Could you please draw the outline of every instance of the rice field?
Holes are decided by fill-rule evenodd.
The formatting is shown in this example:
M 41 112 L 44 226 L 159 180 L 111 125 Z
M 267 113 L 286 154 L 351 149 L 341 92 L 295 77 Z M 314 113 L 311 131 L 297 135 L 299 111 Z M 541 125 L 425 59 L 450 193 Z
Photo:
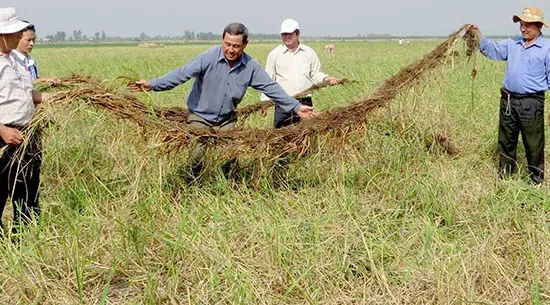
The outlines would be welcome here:
M 499 92 L 506 63 L 489 61 L 479 54 L 468 60 L 462 41 L 437 69 L 352 127 L 311 138 L 306 152 L 286 154 L 284 163 L 269 153 L 240 151 L 238 175 L 226 178 L 220 170 L 225 149 L 213 147 L 208 153 L 209 165 L 201 183 L 189 183 L 183 174 L 190 149 L 185 147 L 168 155 L 161 151 L 163 137 L 76 98 L 70 103 L 42 105 L 41 113 L 44 122 L 41 203 L 43 212 L 39 223 L 28 226 L 18 244 L 6 239 L 0 241 L 0 304 L 550 304 L 550 198 L 548 181 L 537 187 L 527 183 L 523 147 L 519 148 L 520 174 L 505 181 L 497 178 L 497 133 Z M 167 45 L 163 48 L 139 48 L 135 45 L 89 47 L 36 47 L 33 52 L 43 76 L 69 76 L 75 73 L 100 79 L 104 86 L 126 95 L 125 83 L 130 79 L 157 77 L 185 63 L 212 45 Z M 354 79 L 353 83 L 321 89 L 312 95 L 317 112 L 346 106 L 367 96 L 387 79 L 435 48 L 442 40 L 413 41 L 400 47 L 396 41 L 335 41 L 335 53 L 324 52 L 325 42 L 304 42 L 318 51 L 324 71 L 333 76 Z M 182 107 L 191 86 L 191 81 L 171 91 L 135 95 L 144 103 L 161 107 Z M 276 43 L 251 42 L 246 51 L 262 64 Z M 274 114 L 269 110 L 266 116 L 255 114 L 242 123 L 241 128 L 271 128 Z M 259 102 L 259 93 L 250 88 L 240 107 Z M 3 222 L 10 223 L 12 209 L 5 209 Z M 472 68 L 478 72 L 472 80 Z

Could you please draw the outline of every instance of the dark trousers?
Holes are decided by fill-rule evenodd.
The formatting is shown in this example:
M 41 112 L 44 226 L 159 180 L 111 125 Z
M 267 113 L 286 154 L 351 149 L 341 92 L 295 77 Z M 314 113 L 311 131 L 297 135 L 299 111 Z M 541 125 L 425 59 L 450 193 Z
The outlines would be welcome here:
M 532 181 L 537 184 L 542 183 L 544 176 L 544 146 L 545 142 L 544 127 L 544 92 L 540 92 L 535 94 L 518 94 L 510 93 L 503 88 L 501 98 L 501 103 L 499 121 L 498 146 L 499 154 L 499 176 L 504 177 L 517 172 L 516 153 L 516 149 L 520 132 L 521 134 L 527 159 L 529 174 Z
M 39 135 L 33 135 L 29 140 L 18 146 L 12 146 L 6 145 L 0 138 L 0 150 L 4 149 L 0 159 L 0 226 L 1 224 L 1 219 L 8 196 L 10 197 L 13 205 L 14 217 L 13 227 L 15 231 L 19 225 L 39 216 L 40 212 L 39 203 L 39 198 L 40 168 L 42 161 L 42 156 Z
M 301 121 L 300 117 L 293 111 L 289 112 L 285 112 L 278 104 L 275 107 L 274 124 L 274 128 L 280 128 L 294 124 L 295 124 Z M 303 105 L 309 106 L 313 106 L 312 99 L 311 97 L 298 98 L 298 101 Z

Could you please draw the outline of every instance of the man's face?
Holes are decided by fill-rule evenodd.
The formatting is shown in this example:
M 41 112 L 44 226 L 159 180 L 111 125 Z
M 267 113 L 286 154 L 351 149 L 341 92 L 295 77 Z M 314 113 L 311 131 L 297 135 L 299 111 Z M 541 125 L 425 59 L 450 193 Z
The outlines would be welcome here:
M 33 48 L 35 40 L 35 32 L 31 30 L 26 30 L 28 31 L 23 32 L 20 40 L 16 49 L 20 52 L 24 54 L 27 54 L 31 52 Z
M 520 21 L 520 30 L 525 41 L 529 41 L 536 40 L 540 34 L 541 32 L 542 24 L 537 22 L 528 22 Z
M 229 61 L 232 62 L 238 59 L 244 51 L 247 45 L 247 41 L 245 44 L 243 41 L 243 35 L 230 35 L 229 33 L 225 33 L 222 45 L 225 58 Z
M 5 34 L 1 34 L 0 43 L 1 44 L 3 49 L 4 49 L 5 47 L 6 51 L 12 50 L 17 48 L 18 44 L 19 41 L 21 37 L 21 32 L 16 32 L 18 33 Z
M 288 48 L 289 48 L 293 49 L 297 47 L 299 43 L 299 35 L 297 31 L 295 31 L 291 33 L 282 33 L 281 35 L 281 39 L 284 45 Z

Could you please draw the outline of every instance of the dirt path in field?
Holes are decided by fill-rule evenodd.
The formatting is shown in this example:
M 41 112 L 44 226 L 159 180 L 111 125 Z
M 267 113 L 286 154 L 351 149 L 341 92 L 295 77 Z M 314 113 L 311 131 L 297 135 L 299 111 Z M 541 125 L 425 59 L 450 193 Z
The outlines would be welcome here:
M 131 120 L 145 129 L 164 133 L 164 152 L 174 152 L 187 145 L 191 139 L 213 145 L 223 146 L 227 156 L 235 156 L 244 151 L 259 150 L 272 152 L 276 154 L 292 151 L 305 151 L 311 138 L 316 135 L 325 134 L 332 131 L 338 136 L 344 134 L 350 129 L 365 122 L 370 112 L 389 103 L 402 91 L 417 83 L 430 71 L 441 65 L 443 60 L 452 49 L 462 33 L 467 45 L 467 55 L 470 56 L 476 51 L 479 39 L 465 25 L 451 35 L 443 42 L 421 59 L 403 68 L 395 75 L 387 79 L 369 95 L 343 107 L 334 108 L 319 114 L 316 118 L 304 121 L 299 124 L 279 129 L 266 129 L 236 128 L 230 131 L 216 132 L 207 130 L 191 131 L 186 129 L 187 109 L 177 107 L 161 107 L 150 105 L 139 100 L 135 95 L 119 93 L 102 85 L 100 81 L 92 78 L 75 75 L 62 80 L 64 84 L 74 89 L 55 93 L 51 103 L 69 103 L 77 99 L 83 100 L 91 105 L 107 109 L 120 118 Z M 244 119 L 251 114 L 271 107 L 274 103 L 270 101 L 247 106 L 238 110 L 240 119 Z M 309 89 L 300 95 L 309 93 L 324 86 L 323 85 Z

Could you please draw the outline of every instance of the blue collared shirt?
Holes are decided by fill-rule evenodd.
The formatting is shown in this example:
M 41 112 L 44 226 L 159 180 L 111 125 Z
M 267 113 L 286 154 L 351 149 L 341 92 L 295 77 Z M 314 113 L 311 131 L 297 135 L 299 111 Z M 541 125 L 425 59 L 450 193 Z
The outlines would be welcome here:
M 490 59 L 507 61 L 507 66 L 503 84 L 505 88 L 512 92 L 521 94 L 534 93 L 541 91 L 546 91 L 550 86 L 550 41 L 541 35 L 537 38 L 535 42 L 528 47 L 524 47 L 525 40 L 521 37 L 511 38 L 499 41 L 492 41 L 483 36 L 480 45 L 480 49 L 483 54 Z
M 185 82 L 191 78 L 196 78 L 187 99 L 187 104 L 189 111 L 211 122 L 216 123 L 222 122 L 234 116 L 235 109 L 243 98 L 249 86 L 260 91 L 282 106 L 285 111 L 290 112 L 291 110 L 298 111 L 301 105 L 297 100 L 291 97 L 275 82 L 271 79 L 258 62 L 245 53 L 241 55 L 239 60 L 230 68 L 220 45 L 208 50 L 194 58 L 186 65 L 150 81 L 152 90 L 157 91 L 169 90 Z

